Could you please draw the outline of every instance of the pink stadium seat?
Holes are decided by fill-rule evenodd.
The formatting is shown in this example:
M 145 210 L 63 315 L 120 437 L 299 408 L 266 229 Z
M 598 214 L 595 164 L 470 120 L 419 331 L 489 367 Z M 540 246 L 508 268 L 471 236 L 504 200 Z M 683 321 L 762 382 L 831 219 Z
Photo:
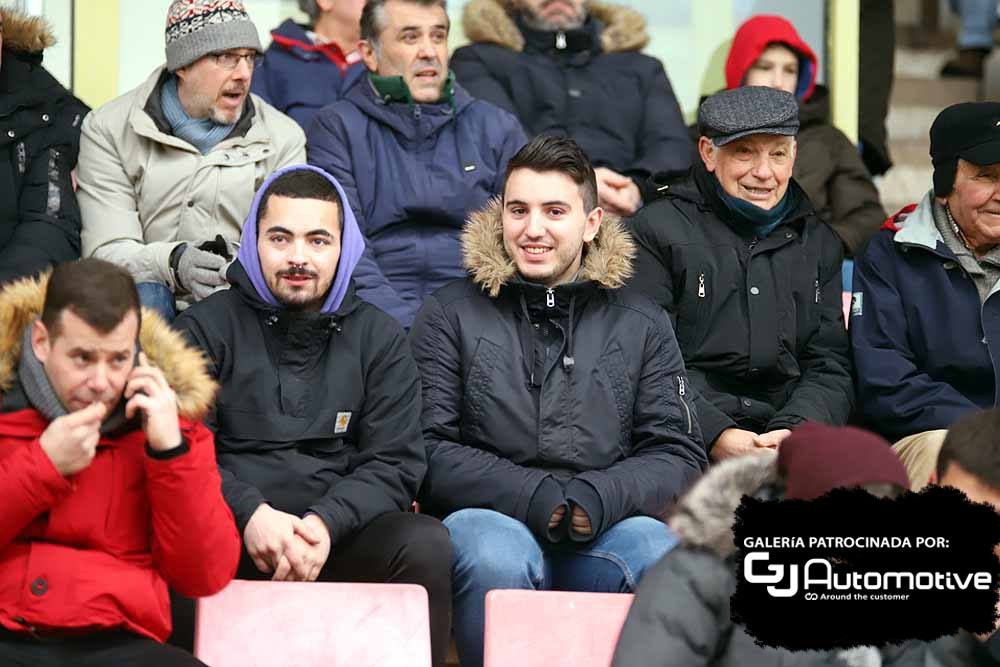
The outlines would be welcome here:
M 606 667 L 610 665 L 620 632 L 633 599 L 631 594 L 584 593 L 545 591 L 495 590 L 488 593 L 486 599 L 484 667 Z
M 195 656 L 212 667 L 301 667 L 307 665 L 323 665 L 327 667 L 430 667 L 431 661 L 427 592 L 418 585 L 356 584 L 298 582 L 256 582 L 237 580 L 217 595 L 199 600 L 195 634 Z

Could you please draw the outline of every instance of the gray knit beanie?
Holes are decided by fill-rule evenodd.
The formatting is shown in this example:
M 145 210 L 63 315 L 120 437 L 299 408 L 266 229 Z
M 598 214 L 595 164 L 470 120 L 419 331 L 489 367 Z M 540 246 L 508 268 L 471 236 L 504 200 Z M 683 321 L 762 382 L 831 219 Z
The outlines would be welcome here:
M 257 31 L 240 0 L 174 0 L 169 7 L 165 32 L 167 69 L 172 72 L 188 65 L 210 53 L 240 48 L 253 49 L 259 53 L 263 52 Z

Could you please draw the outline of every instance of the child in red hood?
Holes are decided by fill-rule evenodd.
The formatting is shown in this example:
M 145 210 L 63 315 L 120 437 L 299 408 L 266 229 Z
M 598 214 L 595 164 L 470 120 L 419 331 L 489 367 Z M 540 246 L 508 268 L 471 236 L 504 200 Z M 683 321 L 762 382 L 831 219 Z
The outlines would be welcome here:
M 746 20 L 737 30 L 725 65 L 727 90 L 744 85 L 758 85 L 781 89 L 796 95 L 800 105 L 800 129 L 797 139 L 797 153 L 793 176 L 806 192 L 822 219 L 832 226 L 844 243 L 846 256 L 850 256 L 879 229 L 886 216 L 876 190 L 856 148 L 841 131 L 829 123 L 829 94 L 824 86 L 816 84 L 817 60 L 815 53 L 799 35 L 792 24 L 781 16 L 759 15 Z

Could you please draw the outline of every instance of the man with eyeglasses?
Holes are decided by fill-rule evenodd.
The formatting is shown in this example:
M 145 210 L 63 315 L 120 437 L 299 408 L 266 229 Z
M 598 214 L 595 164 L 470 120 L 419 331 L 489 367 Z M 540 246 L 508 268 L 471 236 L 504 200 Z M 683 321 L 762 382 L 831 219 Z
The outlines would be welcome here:
M 304 134 L 295 122 L 249 92 L 255 64 L 262 50 L 256 29 L 239 0 L 174 0 L 168 10 L 166 25 L 166 61 L 143 84 L 91 113 L 83 124 L 79 164 L 79 199 L 82 216 L 82 252 L 126 267 L 136 280 L 142 302 L 172 320 L 177 311 L 226 286 L 225 268 L 234 256 L 241 228 L 255 192 L 267 175 L 280 167 L 305 161 Z

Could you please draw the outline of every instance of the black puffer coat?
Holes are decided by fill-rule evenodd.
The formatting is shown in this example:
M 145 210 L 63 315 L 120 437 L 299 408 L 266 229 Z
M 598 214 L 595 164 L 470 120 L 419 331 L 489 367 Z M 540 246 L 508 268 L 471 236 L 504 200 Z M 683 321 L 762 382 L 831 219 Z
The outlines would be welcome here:
M 242 266 L 236 261 L 227 272 L 232 288 L 214 294 L 185 311 L 175 323 L 206 354 L 211 372 L 221 386 L 213 417 L 207 420 L 215 435 L 224 496 L 234 512 L 241 534 L 254 511 L 265 500 L 276 509 L 298 515 L 312 511 L 325 521 L 334 545 L 383 513 L 406 510 L 414 498 L 427 464 L 420 426 L 420 381 L 402 329 L 391 317 L 348 292 L 340 308 L 333 314 L 299 312 L 272 307 L 260 299 Z
M 82 119 L 89 109 L 58 83 L 41 65 L 43 49 L 54 41 L 42 20 L 24 16 L 5 8 L 3 16 L 3 49 L 0 55 L 0 283 L 38 273 L 54 263 L 78 258 L 80 254 L 80 214 L 72 184 L 71 172 L 76 165 Z
M 639 247 L 632 287 L 649 295 L 671 315 L 690 378 L 704 401 L 697 405 L 706 444 L 712 444 L 724 428 L 735 427 L 761 432 L 791 427 L 807 419 L 840 426 L 847 421 L 854 399 L 841 293 L 842 244 L 836 234 L 818 218 L 793 178 L 788 186 L 800 194 L 798 208 L 763 240 L 735 221 L 718 194 L 714 177 L 699 163 L 687 174 L 679 174 L 667 183 L 661 199 L 643 208 L 632 220 L 631 231 Z
M 646 298 L 618 290 L 631 271 L 633 244 L 616 220 L 606 220 L 586 252 L 578 281 L 551 289 L 521 281 L 504 248 L 499 202 L 470 219 L 463 237 L 465 263 L 472 277 L 443 287 L 425 302 L 411 331 L 411 343 L 423 380 L 423 425 L 429 453 L 428 471 L 421 496 L 428 510 L 442 515 L 468 507 L 493 509 L 524 522 L 539 536 L 557 542 L 562 537 L 548 532 L 547 523 L 555 508 L 570 500 L 588 513 L 596 536 L 620 520 L 638 514 L 656 516 L 702 473 L 706 457 L 695 415 L 690 406 L 684 367 L 667 316 Z
M 520 121 L 528 137 L 543 133 L 564 134 L 576 140 L 594 163 L 631 176 L 639 183 L 655 172 L 688 168 L 693 152 L 677 100 L 660 61 L 639 52 L 648 41 L 643 16 L 628 7 L 597 2 L 588 3 L 589 19 L 581 29 L 564 32 L 545 32 L 528 29 L 510 4 L 501 0 L 473 0 L 464 7 L 463 26 L 471 44 L 455 50 L 450 64 L 458 79 L 470 94 L 512 112 Z

